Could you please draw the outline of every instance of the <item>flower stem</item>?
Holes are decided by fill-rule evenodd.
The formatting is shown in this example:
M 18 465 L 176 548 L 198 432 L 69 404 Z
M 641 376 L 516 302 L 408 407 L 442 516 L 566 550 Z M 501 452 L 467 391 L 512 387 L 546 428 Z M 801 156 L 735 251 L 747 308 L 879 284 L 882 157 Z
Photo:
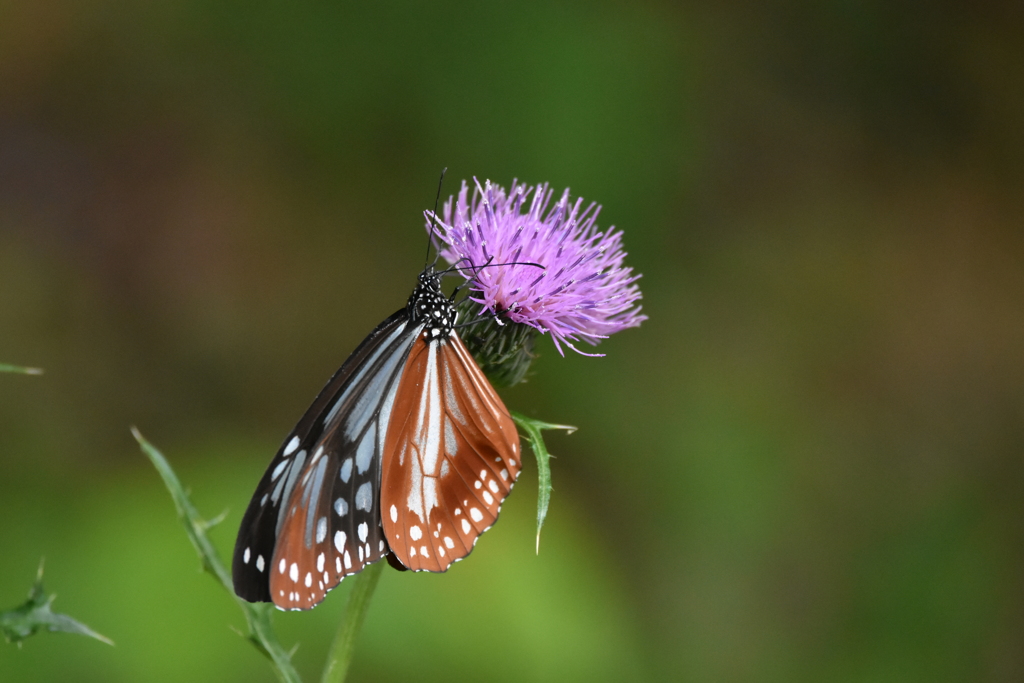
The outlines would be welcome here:
M 354 585 L 351 591 L 343 620 L 332 644 L 322 678 L 322 683 L 342 683 L 345 679 L 353 654 L 355 641 L 363 621 L 372 596 L 386 562 L 379 561 L 365 569 L 353 578 Z

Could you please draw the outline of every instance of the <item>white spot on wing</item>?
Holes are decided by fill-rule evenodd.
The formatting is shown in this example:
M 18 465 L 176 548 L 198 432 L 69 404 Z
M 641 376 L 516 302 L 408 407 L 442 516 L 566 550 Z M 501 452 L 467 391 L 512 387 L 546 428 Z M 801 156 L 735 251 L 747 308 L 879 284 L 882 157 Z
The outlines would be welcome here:
M 500 491 L 496 480 L 492 479 L 488 483 L 488 488 L 490 488 L 492 492 L 496 494 Z
M 454 544 L 453 540 L 449 537 L 445 535 L 444 541 L 445 545 L 450 549 L 454 549 Z
M 483 494 L 484 499 L 488 506 L 493 505 L 494 501 L 493 496 L 489 492 L 485 490 Z
M 372 422 L 358 445 L 356 455 L 356 465 L 358 473 L 362 474 L 366 472 L 370 464 L 375 449 L 376 439 L 376 424 Z
M 482 520 L 483 516 L 479 510 L 475 507 L 470 509 L 470 515 L 475 522 L 479 522 Z
M 322 551 L 318 556 L 317 561 L 317 568 L 318 572 L 323 572 L 325 561 L 325 555 Z
M 291 462 L 289 458 L 285 458 L 275 467 L 271 475 L 271 482 L 276 481 L 277 479 L 289 464 Z M 292 440 L 297 444 L 298 440 L 295 438 Z
M 392 505 L 390 509 L 390 516 L 393 523 L 398 521 L 397 520 L 397 509 L 395 505 Z
M 338 516 L 346 516 L 348 509 L 348 504 L 346 500 L 342 498 L 337 498 L 334 504 L 334 510 Z
M 372 505 L 372 485 L 369 481 L 362 484 L 358 489 L 355 498 L 355 505 L 357 509 L 361 509 L 370 512 Z
M 340 477 L 343 482 L 347 484 L 351 477 L 352 469 L 352 460 L 353 459 L 349 458 L 345 460 L 340 469 Z
M 322 543 L 326 537 L 327 529 L 327 517 L 320 517 L 317 523 L 316 536 L 316 543 Z
M 410 536 L 413 541 L 419 540 L 422 536 L 421 528 L 415 525 L 410 528 Z
M 345 532 L 340 530 L 335 533 L 334 540 L 334 544 L 338 552 L 341 553 L 344 551 L 346 536 Z
M 357 530 L 361 542 L 365 542 L 368 535 L 368 524 L 364 522 L 359 525 Z
M 309 509 L 311 505 L 315 507 L 319 501 L 320 493 L 325 475 L 328 462 L 326 459 L 322 459 L 313 466 L 316 458 L 310 461 L 311 474 L 310 485 L 304 492 L 301 501 L 301 505 L 307 509 L 305 536 L 305 542 L 308 547 L 311 543 L 313 538 L 315 517 L 312 509 Z
M 292 563 L 289 572 L 289 576 L 293 582 L 298 582 L 298 570 L 297 563 Z
M 469 521 L 464 518 L 462 520 L 462 527 L 463 531 L 465 534 L 469 534 L 471 529 L 471 525 L 470 525 Z
M 271 494 L 271 499 L 276 506 L 282 493 L 286 483 L 287 477 L 282 477 L 277 483 L 274 488 Z
M 293 436 L 286 446 L 282 454 L 286 456 L 294 452 L 298 447 L 300 443 L 298 436 Z
M 257 555 L 256 566 L 258 571 L 262 573 L 265 567 L 264 559 L 262 555 Z
M 247 547 L 246 548 L 243 555 L 243 562 L 244 564 L 248 564 L 251 555 L 250 554 L 250 549 L 251 548 Z

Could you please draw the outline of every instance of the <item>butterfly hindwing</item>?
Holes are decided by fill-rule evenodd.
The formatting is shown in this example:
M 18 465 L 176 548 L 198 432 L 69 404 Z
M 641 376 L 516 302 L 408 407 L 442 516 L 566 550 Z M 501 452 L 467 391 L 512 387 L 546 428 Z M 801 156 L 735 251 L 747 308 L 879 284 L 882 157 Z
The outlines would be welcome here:
M 305 609 L 314 605 L 346 575 L 356 572 L 388 551 L 379 522 L 380 453 L 398 379 L 417 333 L 404 308 L 383 322 L 356 349 L 320 393 L 269 465 L 244 515 L 233 558 L 233 579 L 237 595 L 249 601 L 272 601 L 283 609 Z
M 413 346 L 396 395 L 394 411 L 383 453 L 381 508 L 384 530 L 394 554 L 403 565 L 414 570 L 440 572 L 470 553 L 478 537 L 496 521 L 501 504 L 510 491 L 521 469 L 518 433 L 508 411 L 455 332 L 445 340 L 429 341 L 420 338 Z

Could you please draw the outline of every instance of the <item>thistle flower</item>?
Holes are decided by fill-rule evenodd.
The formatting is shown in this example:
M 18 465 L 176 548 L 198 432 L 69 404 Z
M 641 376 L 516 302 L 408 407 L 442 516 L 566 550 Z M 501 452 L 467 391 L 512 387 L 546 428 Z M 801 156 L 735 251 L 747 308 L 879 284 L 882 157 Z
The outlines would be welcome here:
M 513 180 L 511 192 L 486 180 L 483 187 L 474 179 L 475 188 L 471 200 L 465 180 L 458 195 L 446 201 L 436 227 L 440 255 L 469 274 L 471 292 L 469 300 L 478 304 L 479 312 L 491 314 L 499 325 L 503 319 L 550 335 L 561 355 L 563 344 L 581 355 L 604 355 L 583 353 L 573 343 L 581 340 L 593 345 L 617 331 L 636 326 L 646 319 L 637 303 L 642 296 L 636 282 L 641 277 L 623 264 L 625 254 L 621 247 L 621 231 L 600 232 L 595 222 L 601 207 L 592 202 L 584 210 L 582 197 L 570 204 L 568 188 L 548 211 L 552 191 L 545 183 L 532 188 Z M 426 212 L 427 227 L 430 231 L 434 213 Z

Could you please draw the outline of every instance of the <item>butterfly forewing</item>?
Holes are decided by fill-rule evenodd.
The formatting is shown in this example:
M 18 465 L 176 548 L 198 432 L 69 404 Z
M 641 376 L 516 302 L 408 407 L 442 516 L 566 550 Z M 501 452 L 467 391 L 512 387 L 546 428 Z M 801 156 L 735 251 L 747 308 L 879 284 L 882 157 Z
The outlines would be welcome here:
M 445 340 L 428 341 L 421 337 L 413 346 L 395 396 L 394 410 L 383 450 L 381 509 L 384 530 L 396 559 L 412 570 L 443 572 L 453 563 L 469 554 L 480 535 L 492 525 L 521 468 L 518 433 L 508 411 L 455 332 Z
M 410 323 L 405 308 L 383 322 L 361 344 L 326 385 L 271 462 L 244 515 L 233 558 L 233 576 L 236 593 L 248 601 L 272 601 L 283 609 L 306 609 L 318 603 L 346 575 L 355 573 L 387 552 L 387 545 L 380 527 L 379 498 L 380 467 L 384 430 L 390 418 L 393 398 L 411 346 L 420 328 Z

